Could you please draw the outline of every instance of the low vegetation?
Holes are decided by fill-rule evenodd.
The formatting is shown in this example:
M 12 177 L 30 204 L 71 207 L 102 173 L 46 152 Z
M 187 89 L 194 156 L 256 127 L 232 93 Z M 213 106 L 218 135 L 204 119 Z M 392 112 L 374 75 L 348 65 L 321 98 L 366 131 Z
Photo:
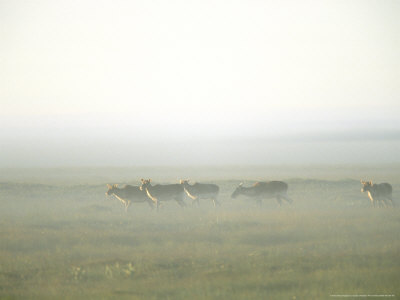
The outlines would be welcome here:
M 360 193 L 359 179 L 334 180 L 312 179 L 288 179 L 290 196 L 294 199 L 293 205 L 286 204 L 279 208 L 274 200 L 266 201 L 261 209 L 253 202 L 242 198 L 230 199 L 230 194 L 241 181 L 220 179 L 211 181 L 220 186 L 220 207 L 214 208 L 211 201 L 203 200 L 198 207 L 189 205 L 183 209 L 174 202 L 164 203 L 159 212 L 152 211 L 146 203 L 133 204 L 126 213 L 119 200 L 107 198 L 104 194 L 107 189 L 106 184 L 67 185 L 6 182 L 0 184 L 0 298 L 39 299 L 73 298 L 78 299 L 298 299 L 329 299 L 333 295 L 399 295 L 400 262 L 399 251 L 400 212 L 397 208 L 371 209 L 368 198 Z M 394 199 L 400 199 L 396 191 L 397 183 L 394 179 Z

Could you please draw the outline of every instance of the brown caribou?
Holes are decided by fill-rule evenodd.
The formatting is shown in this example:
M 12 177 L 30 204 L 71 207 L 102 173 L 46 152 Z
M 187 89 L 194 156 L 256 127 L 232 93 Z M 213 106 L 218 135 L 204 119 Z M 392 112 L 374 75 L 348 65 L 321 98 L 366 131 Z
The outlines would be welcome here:
M 386 200 L 387 202 L 387 199 L 394 208 L 394 205 L 392 197 L 392 186 L 388 183 L 373 184 L 371 180 L 369 182 L 361 180 L 362 188 L 361 187 L 361 192 L 367 192 L 369 198 L 373 207 L 378 207 L 381 205 L 385 207 L 387 206 Z
M 147 202 L 153 210 L 154 207 L 153 202 L 147 197 L 146 193 L 140 190 L 140 187 L 137 186 L 127 185 L 122 188 L 118 188 L 118 184 L 114 184 L 114 185 L 107 184 L 108 190 L 106 193 L 107 196 L 110 196 L 114 195 L 117 199 L 123 203 L 125 207 L 125 211 L 127 211 L 131 203 L 140 203 Z
M 217 185 L 213 184 L 194 183 L 193 185 L 189 184 L 189 180 L 180 180 L 180 184 L 183 185 L 185 191 L 188 196 L 193 200 L 192 204 L 196 201 L 199 206 L 199 200 L 202 199 L 211 199 L 213 203 L 214 207 L 218 204 L 219 205 L 220 204 L 217 199 L 219 192 L 219 188 Z
M 280 206 L 282 205 L 282 199 L 286 200 L 288 203 L 292 203 L 293 201 L 287 194 L 288 184 L 284 182 L 280 181 L 272 181 L 268 182 L 256 182 L 253 186 L 249 187 L 243 187 L 243 183 L 239 184 L 239 185 L 232 194 L 230 198 L 235 198 L 240 195 L 244 195 L 257 201 L 261 207 L 262 199 L 275 198 Z
M 181 207 L 187 206 L 183 200 L 184 196 L 184 187 L 180 184 L 174 184 L 162 185 L 158 184 L 153 186 L 151 183 L 151 179 L 141 179 L 142 184 L 140 187 L 140 191 L 145 191 L 149 199 L 150 199 L 155 203 L 158 211 L 160 205 L 160 201 L 168 201 L 173 200 L 177 201 Z

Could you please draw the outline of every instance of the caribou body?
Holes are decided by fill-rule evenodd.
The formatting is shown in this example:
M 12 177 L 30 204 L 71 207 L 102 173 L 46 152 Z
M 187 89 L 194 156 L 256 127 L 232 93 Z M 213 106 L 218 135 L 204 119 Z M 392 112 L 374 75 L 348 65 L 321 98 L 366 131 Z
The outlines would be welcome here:
M 140 187 L 136 186 L 126 185 L 126 186 L 122 188 L 118 188 L 118 185 L 116 184 L 113 185 L 107 184 L 108 190 L 105 195 L 111 196 L 113 195 L 124 204 L 126 212 L 128 208 L 132 202 L 135 203 L 141 203 L 146 202 L 151 206 L 149 207 L 154 208 L 153 203 L 147 196 L 146 193 L 140 190 Z
M 183 185 L 185 191 L 188 196 L 193 200 L 192 205 L 195 201 L 199 206 L 199 200 L 202 199 L 211 199 L 215 207 L 219 203 L 217 199 L 219 192 L 219 188 L 217 185 L 213 184 L 208 184 L 196 183 L 192 185 L 191 184 L 190 185 L 188 180 L 180 180 L 181 185 Z
M 158 211 L 160 205 L 160 201 L 168 201 L 173 200 L 177 201 L 180 206 L 183 207 L 186 205 L 183 200 L 184 196 L 184 187 L 180 184 L 174 184 L 162 185 L 158 184 L 153 186 L 151 184 L 151 179 L 141 179 L 142 183 L 139 190 L 145 191 L 149 199 L 151 199 L 156 205 Z
M 388 183 L 373 184 L 372 181 L 367 182 L 362 180 L 361 181 L 362 187 L 361 192 L 367 192 L 369 198 L 373 207 L 385 206 L 386 208 L 387 204 L 386 201 L 390 202 L 391 206 L 395 206 L 394 205 L 392 197 L 392 186 Z
M 249 187 L 242 187 L 243 183 L 240 184 L 231 195 L 232 198 L 235 198 L 240 195 L 244 195 L 257 201 L 261 207 L 262 199 L 275 198 L 280 206 L 282 205 L 282 199 L 286 200 L 289 204 L 293 202 L 291 198 L 287 195 L 288 185 L 287 183 L 280 181 L 272 181 L 268 182 L 256 182 L 253 186 Z

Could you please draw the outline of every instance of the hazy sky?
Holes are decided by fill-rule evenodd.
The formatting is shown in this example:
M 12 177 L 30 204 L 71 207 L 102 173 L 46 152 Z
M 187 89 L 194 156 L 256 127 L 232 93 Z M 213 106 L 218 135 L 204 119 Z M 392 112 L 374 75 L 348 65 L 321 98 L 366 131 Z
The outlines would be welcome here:
M 367 149 L 363 161 L 382 155 L 385 161 L 399 161 L 400 114 L 400 1 L 272 1 L 250 0 L 224 1 L 220 0 L 134 1 L 12 1 L 0 0 L 0 166 L 103 164 L 189 163 L 195 159 L 204 163 L 238 163 L 237 157 L 246 157 L 264 156 L 262 163 L 313 161 L 313 155 L 305 157 L 315 147 L 310 144 L 310 137 L 332 136 L 337 141 L 335 146 L 319 141 L 328 149 L 340 149 L 319 159 L 343 162 L 347 154 Z M 387 136 L 389 141 L 377 142 L 373 151 L 363 144 Z M 271 147 L 270 138 L 276 143 L 281 138 L 285 139 L 279 146 Z M 307 145 L 300 146 L 301 137 L 305 138 Z M 199 140 L 211 143 L 211 149 Z M 367 142 L 362 138 L 367 131 Z M 342 151 L 342 156 L 334 156 Z

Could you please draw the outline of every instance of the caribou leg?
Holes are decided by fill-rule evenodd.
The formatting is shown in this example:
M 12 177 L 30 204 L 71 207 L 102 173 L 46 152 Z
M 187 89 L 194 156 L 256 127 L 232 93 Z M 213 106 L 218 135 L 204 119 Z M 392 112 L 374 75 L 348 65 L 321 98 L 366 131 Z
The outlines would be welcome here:
M 125 204 L 125 211 L 127 212 L 128 211 L 128 207 L 129 207 L 131 202 L 130 201 L 126 201 Z
M 388 207 L 390 203 L 391 208 L 392 207 L 394 207 L 394 204 L 392 198 L 389 196 L 385 197 L 381 200 L 385 203 L 385 207 Z
M 151 200 L 147 200 L 149 201 L 146 201 L 151 208 L 153 211 L 154 209 L 154 204 Z
M 220 205 L 220 204 L 218 200 L 216 199 L 218 198 L 212 198 L 212 200 L 215 208 L 217 204 L 219 207 Z
M 153 198 L 153 201 L 155 201 L 156 206 L 156 210 L 158 213 L 160 205 L 160 201 L 156 198 Z
M 393 200 L 391 196 L 387 197 L 387 198 L 390 202 L 392 207 L 395 207 Z
M 277 195 L 276 198 L 277 202 L 278 202 L 280 208 L 282 205 L 282 203 L 281 196 Z
M 282 198 L 288 202 L 290 204 L 294 203 L 293 202 L 293 201 L 289 196 L 285 195 L 281 195 L 281 199 Z
M 186 205 L 186 204 L 181 197 L 178 197 L 174 199 L 178 202 L 177 203 L 182 207 L 185 207 Z
M 197 203 L 197 206 L 200 206 L 199 199 L 199 197 L 194 197 L 190 196 L 190 197 L 192 200 L 192 206 L 196 205 L 194 204 Z

